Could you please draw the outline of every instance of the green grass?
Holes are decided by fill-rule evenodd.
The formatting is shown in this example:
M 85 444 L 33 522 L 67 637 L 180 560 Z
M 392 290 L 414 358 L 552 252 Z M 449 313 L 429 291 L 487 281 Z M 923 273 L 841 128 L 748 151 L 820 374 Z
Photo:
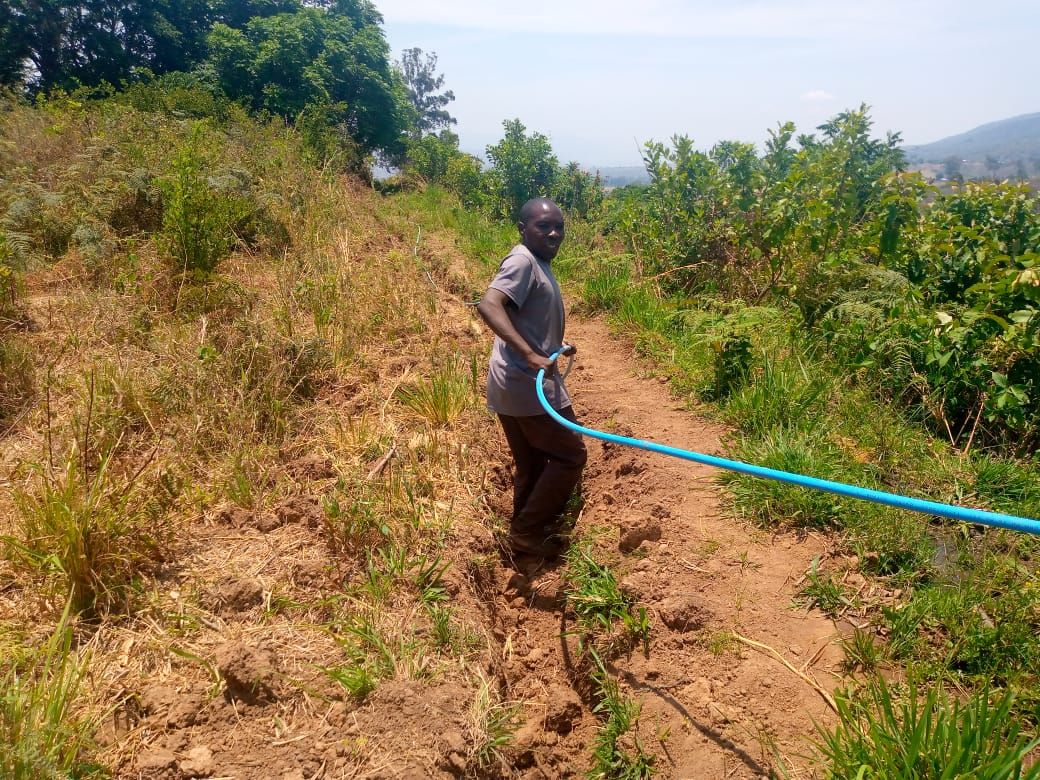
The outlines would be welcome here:
M 654 776 L 654 756 L 646 753 L 634 731 L 641 709 L 637 703 L 621 694 L 616 681 L 607 673 L 598 657 L 594 657 L 597 667 L 593 673 L 599 701 L 593 711 L 604 719 L 593 744 L 593 763 L 587 775 L 590 780 L 641 780 Z
M 901 699 L 883 682 L 879 680 L 871 683 L 859 698 L 838 697 L 839 723 L 831 730 L 823 730 L 819 744 L 830 778 L 917 778 L 924 780 L 967 778 L 974 780 L 1033 780 L 1040 777 L 1040 764 L 1025 769 L 1022 762 L 1039 741 L 1023 737 L 1019 722 L 1011 715 L 1013 698 L 1008 692 L 992 696 L 985 689 L 963 702 L 931 687 L 924 696 L 913 686 Z
M 43 577 L 70 600 L 73 611 L 91 616 L 125 606 L 141 575 L 150 570 L 165 556 L 170 532 L 163 515 L 163 507 L 136 476 L 121 478 L 110 472 L 111 458 L 108 454 L 92 468 L 75 448 L 70 454 L 63 469 L 54 473 L 39 466 L 35 489 L 15 494 L 20 522 L 18 537 L 3 537 L 3 552 L 21 571 Z
M 835 616 L 845 608 L 852 608 L 856 605 L 849 599 L 842 584 L 834 579 L 833 574 L 829 572 L 820 572 L 818 568 L 819 558 L 813 560 L 810 570 L 806 574 L 807 583 L 799 590 L 798 598 L 808 607 L 815 607 L 830 615 Z
M 594 640 L 597 635 L 606 637 L 608 642 L 617 639 L 629 638 L 643 642 L 645 646 L 649 640 L 650 626 L 645 608 L 637 608 L 633 599 L 624 593 L 612 571 L 606 566 L 593 558 L 592 544 L 586 541 L 573 543 L 566 553 L 566 565 L 565 578 L 568 585 L 567 602 L 576 615 L 579 629 Z
M 400 387 L 396 394 L 403 405 L 434 426 L 443 427 L 451 424 L 461 417 L 473 404 L 475 397 L 475 390 L 469 369 L 463 367 L 461 362 L 457 357 L 437 367 L 429 378 Z
M 502 751 L 512 740 L 521 721 L 521 705 L 517 702 L 500 700 L 493 691 L 491 684 L 486 678 L 481 677 L 471 709 L 470 741 L 472 758 L 477 767 L 485 769 L 495 763 L 506 764 Z
M 7 780 L 56 780 L 68 778 L 86 779 L 107 777 L 107 772 L 91 761 L 92 733 L 97 724 L 95 719 L 78 712 L 77 701 L 87 661 L 73 653 L 71 631 L 66 624 L 67 612 L 56 631 L 21 670 L 11 667 L 0 680 L 0 775 Z

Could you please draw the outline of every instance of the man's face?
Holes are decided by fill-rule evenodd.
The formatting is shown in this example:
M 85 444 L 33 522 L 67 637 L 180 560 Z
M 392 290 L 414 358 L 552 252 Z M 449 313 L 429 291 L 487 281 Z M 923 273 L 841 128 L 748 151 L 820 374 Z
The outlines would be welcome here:
M 532 215 L 525 221 L 519 223 L 520 230 L 523 244 L 539 258 L 546 261 L 551 261 L 557 255 L 564 238 L 564 221 L 562 213 L 559 208 L 549 204 L 540 204 Z

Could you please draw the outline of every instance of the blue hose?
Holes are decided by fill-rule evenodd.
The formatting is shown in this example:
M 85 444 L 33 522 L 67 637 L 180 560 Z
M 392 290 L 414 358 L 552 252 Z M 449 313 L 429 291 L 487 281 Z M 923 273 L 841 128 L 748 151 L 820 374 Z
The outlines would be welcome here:
M 538 372 L 535 382 L 537 396 L 543 408 L 556 422 L 577 433 L 610 442 L 638 448 L 741 473 L 881 504 L 965 522 L 975 523 L 1022 532 L 1040 535 L 1040 521 L 1033 519 L 930 501 L 782 471 L 677 448 L 648 441 L 602 432 L 573 423 L 560 415 L 547 401 L 542 385 L 545 372 L 544 368 Z M 549 357 L 554 362 L 561 353 L 557 351 Z

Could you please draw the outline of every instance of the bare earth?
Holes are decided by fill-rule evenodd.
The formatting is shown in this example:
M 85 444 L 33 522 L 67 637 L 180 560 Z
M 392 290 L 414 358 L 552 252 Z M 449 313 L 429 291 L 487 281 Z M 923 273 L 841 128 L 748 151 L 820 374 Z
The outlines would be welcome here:
M 585 505 L 578 524 L 578 534 L 596 526 L 614 530 L 631 544 L 646 535 L 659 541 L 645 541 L 615 566 L 626 589 L 648 607 L 654 622 L 648 658 L 638 649 L 615 663 L 623 689 L 642 703 L 641 736 L 645 749 L 658 755 L 656 767 L 661 776 L 680 778 L 756 778 L 768 775 L 777 758 L 794 767 L 804 765 L 813 723 L 827 723 L 831 714 L 821 695 L 772 656 L 725 637 L 729 631 L 770 646 L 829 691 L 841 656 L 834 624 L 822 615 L 792 606 L 797 584 L 815 556 L 825 553 L 825 541 L 814 536 L 770 535 L 733 519 L 724 506 L 713 468 L 590 439 L 590 459 L 584 483 Z M 720 453 L 724 429 L 683 409 L 660 380 L 647 374 L 628 347 L 613 337 L 599 320 L 571 320 L 567 337 L 580 347 L 579 359 L 569 381 L 579 419 L 587 426 L 714 454 Z M 561 640 L 561 613 L 551 600 L 545 609 L 537 595 L 557 590 L 560 573 L 547 570 L 503 593 L 535 594 L 500 612 L 502 631 L 508 631 L 514 656 L 508 663 L 512 690 L 533 699 L 574 677 L 568 666 L 574 645 Z

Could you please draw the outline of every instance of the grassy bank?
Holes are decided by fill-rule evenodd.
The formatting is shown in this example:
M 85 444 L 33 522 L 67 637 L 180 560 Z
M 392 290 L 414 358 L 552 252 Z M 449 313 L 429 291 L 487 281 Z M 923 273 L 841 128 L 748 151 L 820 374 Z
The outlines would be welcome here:
M 0 774 L 10 778 L 127 775 L 167 761 L 163 739 L 174 745 L 186 721 L 194 738 L 216 745 L 230 722 L 246 742 L 255 731 L 268 760 L 344 772 L 385 759 L 381 749 L 346 742 L 325 758 L 320 740 L 284 738 L 291 713 L 301 734 L 333 704 L 352 711 L 377 698 L 382 685 L 452 686 L 453 717 L 462 736 L 455 761 L 476 771 L 498 764 L 516 724 L 493 679 L 493 646 L 464 573 L 493 548 L 482 496 L 473 491 L 488 469 L 486 421 L 472 373 L 480 329 L 463 325 L 465 310 L 431 281 L 429 264 L 379 217 L 377 198 L 360 181 L 313 167 L 298 135 L 279 121 L 260 124 L 230 106 L 208 118 L 191 119 L 191 96 L 154 95 L 140 108 L 136 94 L 88 104 L 61 97 L 33 107 L 11 102 L 0 109 L 0 256 L 4 293 L 0 335 L 0 468 L 0 578 L 6 583 L 0 607 Z M 436 740 L 419 721 L 386 737 L 387 754 L 403 755 L 393 740 Z M 167 707 L 197 709 L 177 724 Z M 231 752 L 221 766 L 248 775 Z M 271 718 L 284 739 L 270 747 Z

